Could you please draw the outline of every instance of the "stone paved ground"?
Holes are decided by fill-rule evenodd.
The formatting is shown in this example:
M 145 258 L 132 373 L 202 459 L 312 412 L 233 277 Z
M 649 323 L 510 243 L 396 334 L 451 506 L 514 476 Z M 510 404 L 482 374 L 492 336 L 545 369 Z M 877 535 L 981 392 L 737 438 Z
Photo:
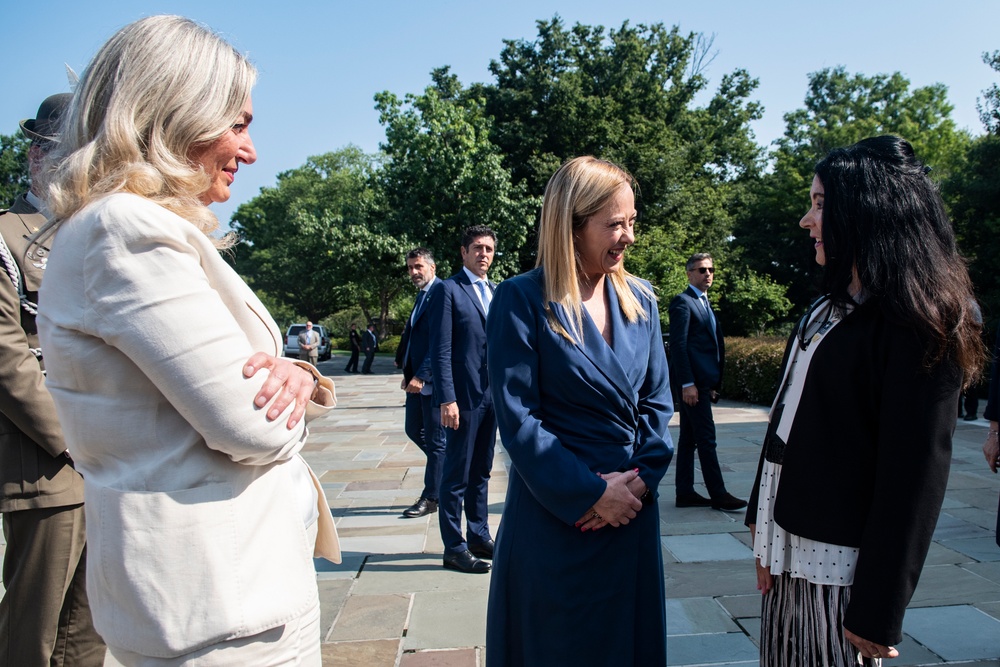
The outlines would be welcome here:
M 305 456 L 321 478 L 340 531 L 345 560 L 340 566 L 317 560 L 322 610 L 324 666 L 329 667 L 476 667 L 484 666 L 485 607 L 490 577 L 443 570 L 437 515 L 418 519 L 402 519 L 399 512 L 413 502 L 422 488 L 423 455 L 403 434 L 403 394 L 399 388 L 400 377 L 387 358 L 377 357 L 374 376 L 345 375 L 343 358 L 335 358 L 320 367 L 337 381 L 340 406 L 312 426 Z M 993 538 L 1000 481 L 986 467 L 980 450 L 987 424 L 958 422 L 948 493 L 924 572 L 905 620 L 901 656 L 886 665 L 962 665 L 978 667 L 1000 666 L 1000 551 Z M 755 643 L 759 630 L 759 603 L 744 516 L 705 509 L 674 509 L 672 468 L 660 487 L 661 525 L 668 613 L 668 665 L 675 666 L 759 665 Z M 723 402 L 716 411 L 720 455 L 730 492 L 747 498 L 753 481 L 766 415 L 759 407 Z M 491 523 L 498 524 L 506 489 L 508 460 L 498 446 L 490 492 Z
M 471 667 L 484 665 L 485 605 L 490 577 L 443 570 L 437 517 L 405 520 L 398 514 L 416 498 L 422 485 L 423 455 L 403 434 L 403 395 L 390 361 L 379 358 L 374 376 L 343 375 L 342 360 L 334 359 L 323 370 L 337 379 L 340 406 L 313 428 L 306 457 L 321 476 L 338 522 L 345 554 L 342 566 L 319 565 L 324 629 L 324 665 L 387 667 Z M 1000 551 L 993 538 L 1000 481 L 986 467 L 980 450 L 987 424 L 958 422 L 949 491 L 924 573 L 906 617 L 900 657 L 892 665 L 1000 665 Z M 678 509 L 673 506 L 673 469 L 661 484 L 662 535 L 668 615 L 668 664 L 674 666 L 717 665 L 758 665 L 759 601 L 743 516 L 706 509 Z M 759 407 L 723 402 L 717 412 L 720 455 L 729 489 L 747 498 L 755 473 L 767 413 Z M 508 460 L 498 446 L 491 486 L 491 519 L 496 529 L 506 490 Z

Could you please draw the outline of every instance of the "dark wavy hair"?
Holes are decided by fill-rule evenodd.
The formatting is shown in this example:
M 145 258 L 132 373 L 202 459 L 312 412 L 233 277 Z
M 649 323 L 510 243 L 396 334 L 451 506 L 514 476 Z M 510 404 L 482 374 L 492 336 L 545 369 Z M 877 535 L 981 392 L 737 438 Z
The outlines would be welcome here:
M 928 170 L 916 157 L 911 145 L 902 138 L 887 135 L 865 139 L 849 147 L 834 149 L 814 169 L 824 188 L 822 235 L 826 258 L 823 288 L 841 309 L 852 301 L 848 289 L 856 271 L 865 299 L 877 299 L 889 320 L 915 328 L 928 342 L 927 365 L 933 365 L 949 357 L 964 370 L 966 384 L 975 381 L 985 364 L 986 352 L 981 337 L 982 326 L 965 261 L 958 253 L 953 230 L 937 188 L 927 175 Z

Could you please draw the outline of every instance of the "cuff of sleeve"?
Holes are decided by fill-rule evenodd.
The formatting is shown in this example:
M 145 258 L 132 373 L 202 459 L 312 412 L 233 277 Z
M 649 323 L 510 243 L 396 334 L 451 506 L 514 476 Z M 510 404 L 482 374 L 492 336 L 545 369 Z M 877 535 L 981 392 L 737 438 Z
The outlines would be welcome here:
M 322 375 L 313 365 L 303 361 L 295 361 L 294 363 L 299 367 L 311 373 L 316 384 L 311 400 L 314 403 L 321 406 L 330 408 L 335 407 L 337 402 L 335 390 L 335 385 L 332 379 Z

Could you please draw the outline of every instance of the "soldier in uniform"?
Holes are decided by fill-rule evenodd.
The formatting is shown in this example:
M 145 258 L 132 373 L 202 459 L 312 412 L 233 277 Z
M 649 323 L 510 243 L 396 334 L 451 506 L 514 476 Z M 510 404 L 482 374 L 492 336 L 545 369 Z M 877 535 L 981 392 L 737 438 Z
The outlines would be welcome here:
M 71 101 L 69 93 L 49 96 L 40 106 L 36 117 L 19 123 L 31 143 L 28 154 L 31 191 L 18 197 L 9 210 L 0 211 L 0 426 L 0 510 L 6 545 L 2 574 L 5 591 L 0 604 L 0 664 L 33 667 L 53 665 L 101 667 L 107 650 L 92 624 L 85 583 L 86 544 L 83 502 L 83 482 L 66 448 L 52 398 L 44 386 L 44 368 L 35 323 L 37 295 L 46 261 L 47 248 L 29 245 L 29 238 L 45 221 L 37 184 L 42 160 L 56 138 L 59 117 Z

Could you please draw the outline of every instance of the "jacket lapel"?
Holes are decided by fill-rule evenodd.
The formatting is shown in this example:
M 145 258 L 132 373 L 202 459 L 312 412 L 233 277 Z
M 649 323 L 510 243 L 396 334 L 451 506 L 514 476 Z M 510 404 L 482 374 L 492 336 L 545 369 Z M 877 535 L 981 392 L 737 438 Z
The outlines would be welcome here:
M 617 298 L 609 280 L 605 284 L 609 294 L 609 313 L 612 323 L 614 349 L 608 345 L 585 309 L 583 323 L 582 341 L 574 344 L 621 395 L 629 404 L 636 405 L 637 395 L 624 368 L 619 360 L 621 354 L 628 354 L 635 346 L 635 341 L 630 339 L 632 334 L 625 325 L 621 315 Z M 559 304 L 550 303 L 551 308 L 566 331 L 572 331 L 568 314 Z
M 484 322 L 486 318 L 486 314 L 475 288 L 470 281 L 464 270 L 460 270 L 458 274 L 459 278 L 458 281 L 461 286 L 478 311 Z

